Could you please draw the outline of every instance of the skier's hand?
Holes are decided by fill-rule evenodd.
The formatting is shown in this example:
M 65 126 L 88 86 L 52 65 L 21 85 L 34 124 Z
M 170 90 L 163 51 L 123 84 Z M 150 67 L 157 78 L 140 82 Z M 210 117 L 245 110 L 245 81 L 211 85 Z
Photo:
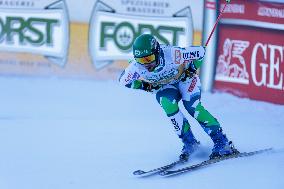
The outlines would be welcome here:
M 151 92 L 153 92 L 159 90 L 161 87 L 161 85 L 152 85 L 152 89 Z
M 195 62 L 193 62 L 189 64 L 189 67 L 184 71 L 191 73 L 196 73 L 197 69 L 194 63 Z
M 147 82 L 143 81 L 142 82 L 142 88 L 141 89 L 148 92 L 151 90 L 151 84 Z
M 143 81 L 142 82 L 142 90 L 149 92 L 154 92 L 152 91 L 160 89 L 160 86 L 158 85 L 154 85 L 150 83 Z

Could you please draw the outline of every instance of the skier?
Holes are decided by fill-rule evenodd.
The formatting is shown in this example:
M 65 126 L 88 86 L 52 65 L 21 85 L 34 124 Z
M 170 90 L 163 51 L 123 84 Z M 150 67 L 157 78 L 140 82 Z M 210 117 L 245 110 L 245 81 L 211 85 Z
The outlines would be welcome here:
M 184 144 L 179 158 L 183 161 L 187 161 L 189 157 L 197 147 L 199 143 L 194 136 L 192 132 L 188 121 L 180 110 L 178 102 L 182 100 L 184 106 L 188 113 L 197 120 L 206 133 L 210 136 L 214 143 L 210 159 L 218 158 L 219 157 L 239 153 L 223 132 L 219 122 L 203 106 L 201 102 L 201 86 L 199 78 L 196 72 L 201 65 L 205 52 L 205 48 L 201 46 L 191 46 L 186 48 L 182 48 L 168 45 L 159 44 L 155 37 L 149 34 L 143 34 L 135 39 L 133 46 L 133 51 L 134 59 L 129 62 L 130 64 L 122 73 L 119 79 L 120 83 L 128 88 L 139 89 L 155 94 L 158 102 L 163 109 L 173 125 L 177 134 Z

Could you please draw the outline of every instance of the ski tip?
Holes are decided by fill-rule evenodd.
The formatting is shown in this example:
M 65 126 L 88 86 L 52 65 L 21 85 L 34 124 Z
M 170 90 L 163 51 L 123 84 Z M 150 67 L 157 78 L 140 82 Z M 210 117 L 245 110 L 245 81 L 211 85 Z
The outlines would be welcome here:
M 268 148 L 267 148 L 256 151 L 257 152 L 262 153 L 260 152 L 265 152 L 272 151 L 275 149 L 272 147 Z
M 271 151 L 275 149 L 272 147 L 268 148 L 263 150 L 266 151 Z
M 275 149 L 272 147 L 265 149 L 266 152 L 270 152 L 271 153 L 275 152 Z
M 137 170 L 133 172 L 133 175 L 141 175 L 145 173 L 145 172 L 141 170 Z

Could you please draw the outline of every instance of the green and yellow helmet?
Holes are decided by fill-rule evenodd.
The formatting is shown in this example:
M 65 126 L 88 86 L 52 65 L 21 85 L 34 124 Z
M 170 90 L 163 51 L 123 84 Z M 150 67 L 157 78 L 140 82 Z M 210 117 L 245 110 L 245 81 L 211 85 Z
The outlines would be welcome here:
M 154 60 L 158 60 L 159 50 L 160 52 L 160 46 L 158 42 L 153 35 L 149 34 L 143 34 L 138 37 L 135 40 L 133 44 L 133 53 L 134 57 L 138 63 L 143 64 L 148 64 L 154 61 Z

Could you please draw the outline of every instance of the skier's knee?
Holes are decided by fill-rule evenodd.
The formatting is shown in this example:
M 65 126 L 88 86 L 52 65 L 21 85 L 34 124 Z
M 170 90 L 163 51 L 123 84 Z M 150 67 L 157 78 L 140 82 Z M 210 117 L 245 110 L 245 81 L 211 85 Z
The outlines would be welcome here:
M 175 114 L 179 111 L 178 103 L 175 99 L 171 101 L 171 100 L 166 97 L 161 97 L 160 100 L 160 102 L 159 102 L 161 106 L 169 117 Z
M 181 97 L 177 90 L 172 88 L 168 88 L 161 91 L 160 91 L 156 94 L 156 98 L 158 102 L 164 110 L 169 117 L 175 114 L 179 111 L 178 103 Z

